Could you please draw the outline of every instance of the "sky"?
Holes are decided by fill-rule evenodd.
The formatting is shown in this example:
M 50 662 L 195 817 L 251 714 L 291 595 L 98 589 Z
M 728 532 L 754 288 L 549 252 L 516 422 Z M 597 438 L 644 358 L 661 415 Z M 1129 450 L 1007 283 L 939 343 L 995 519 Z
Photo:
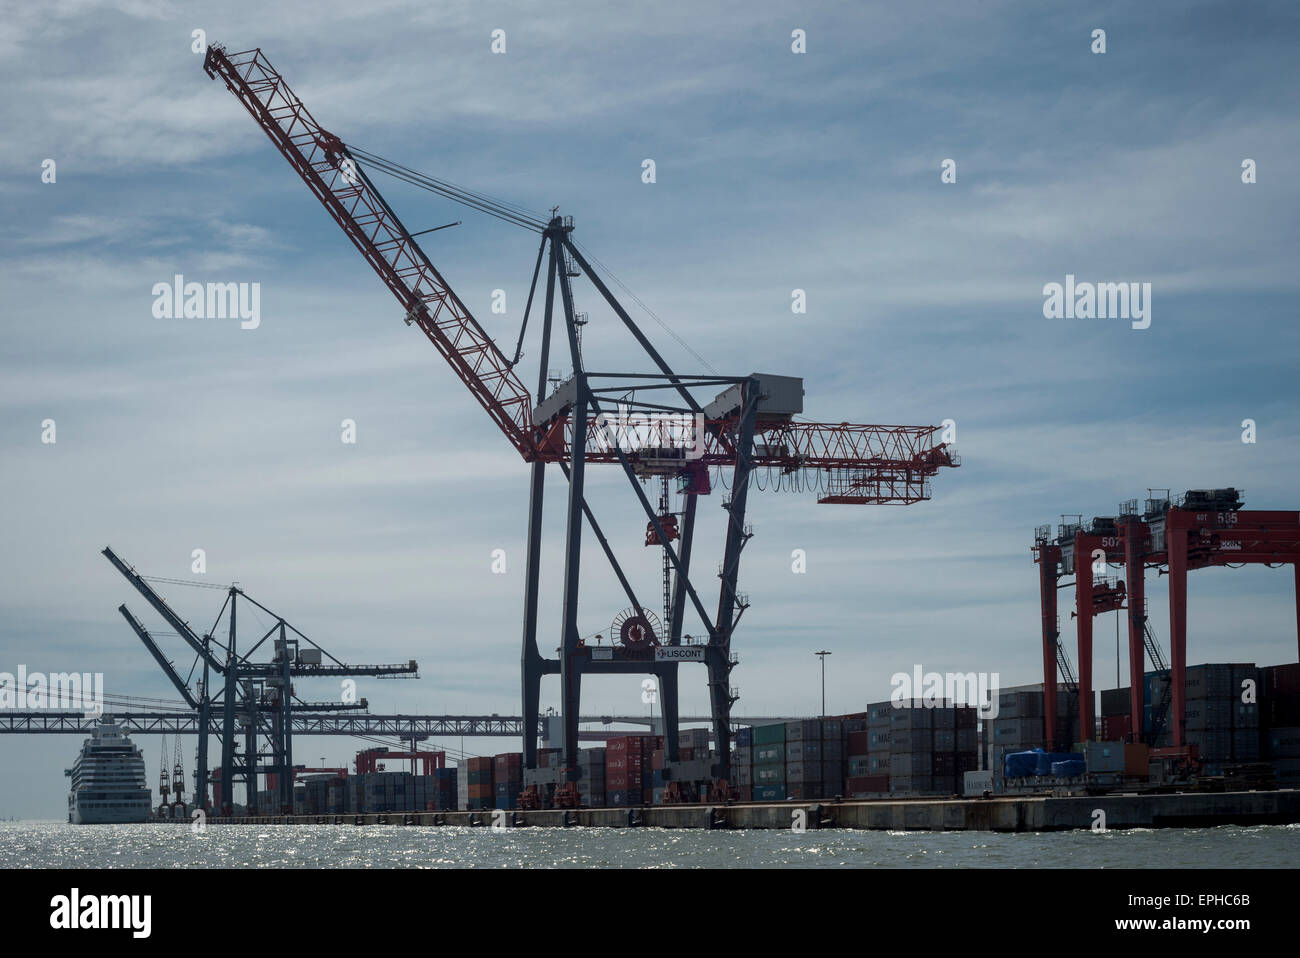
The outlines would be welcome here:
M 932 501 L 905 507 L 820 506 L 811 495 L 755 491 L 740 583 L 752 602 L 734 639 L 738 715 L 817 713 L 823 648 L 827 711 L 851 712 L 888 697 L 894 672 L 997 672 L 1002 686 L 1041 681 L 1033 528 L 1066 514 L 1107 515 L 1150 488 L 1242 487 L 1248 508 L 1297 509 L 1297 183 L 1300 12 L 1291 3 L 1037 2 L 608 4 L 436 3 L 194 4 L 72 1 L 16 7 L 0 24 L 0 205 L 0 521 L 0 671 L 102 671 L 109 694 L 176 700 L 177 695 L 115 610 L 123 601 L 153 629 L 162 624 L 99 553 L 108 544 L 145 574 L 240 586 L 344 661 L 420 661 L 420 681 L 359 683 L 374 712 L 517 714 L 528 468 L 235 99 L 202 71 L 192 32 L 235 51 L 260 47 L 324 127 L 366 150 L 536 211 L 572 215 L 576 235 L 693 353 L 631 302 L 634 317 L 676 369 L 803 376 L 809 420 L 955 426 L 962 465 L 935 478 Z M 514 347 L 538 237 L 382 177 L 375 182 L 411 230 L 464 221 L 421 240 L 429 257 L 496 340 Z M 1295 580 L 1289 568 L 1197 571 L 1189 595 L 1188 661 L 1295 661 Z M 0 816 L 61 818 L 77 736 L 3 737 Z M 603 527 L 642 594 L 659 594 L 659 555 L 643 546 L 644 518 L 619 474 L 593 467 L 588 490 Z M 259 283 L 260 322 L 155 317 L 153 287 L 179 273 L 188 281 Z M 1044 317 L 1045 285 L 1077 281 L 1150 283 L 1151 323 Z M 589 285 L 577 285 L 589 364 L 645 363 Z M 602 632 L 627 603 L 588 537 L 579 630 Z M 542 650 L 558 636 L 563 497 L 554 472 L 546 524 Z M 646 715 L 638 676 L 587 680 L 583 712 Z M 724 533 L 718 494 L 701 503 L 695 562 L 710 594 Z M 195 625 L 216 618 L 219 591 L 163 585 L 164 596 Z M 298 756 L 345 765 L 359 742 L 300 738 Z M 1096 684 L 1113 688 L 1112 614 L 1097 621 Z M 708 712 L 703 669 L 682 668 L 683 713 Z M 1164 581 L 1147 579 L 1155 633 L 1169 640 Z M 513 741 L 439 742 L 472 754 L 510 750 Z M 297 690 L 315 701 L 339 694 L 324 679 Z M 537 340 L 530 334 L 521 377 L 535 382 Z M 162 644 L 184 673 L 193 659 L 174 638 Z M 153 785 L 160 742 L 141 735 Z M 193 550 L 205 551 L 206 574 L 191 574 Z M 356 422 L 357 442 L 340 441 L 343 419 Z M 794 289 L 806 292 L 807 312 L 791 312 Z

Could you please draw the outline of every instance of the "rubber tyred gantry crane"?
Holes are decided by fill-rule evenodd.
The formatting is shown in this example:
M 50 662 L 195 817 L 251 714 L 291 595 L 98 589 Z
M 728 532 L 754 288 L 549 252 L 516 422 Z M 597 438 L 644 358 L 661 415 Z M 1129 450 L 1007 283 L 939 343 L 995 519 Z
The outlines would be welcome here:
M 766 470 L 778 484 L 819 491 L 819 502 L 856 504 L 913 503 L 930 498 L 929 481 L 941 468 L 959 465 L 954 449 L 935 439 L 940 427 L 814 423 L 795 420 L 802 411 L 802 381 L 788 376 L 678 375 L 655 349 L 573 239 L 571 217 L 541 217 L 422 174 L 349 144 L 320 126 L 259 49 L 232 54 L 217 44 L 207 49 L 203 68 L 236 96 L 396 297 L 408 323 L 421 329 L 531 468 L 522 659 L 525 766 L 536 768 L 536 734 L 541 678 L 556 673 L 561 678 L 564 763 L 569 780 L 576 778 L 580 684 L 583 674 L 650 674 L 659 679 L 667 759 L 678 761 L 678 660 L 697 660 L 706 664 L 718 762 L 714 778 L 729 777 L 730 709 L 737 696 L 729 683 L 732 633 L 748 602 L 737 590 L 740 553 L 752 533 L 745 520 L 748 487 L 757 470 Z M 366 170 L 382 172 L 541 235 L 517 353 L 508 359 L 450 287 L 374 185 Z M 663 548 L 673 575 L 668 621 L 659 628 L 624 573 L 583 492 L 588 464 L 619 464 L 648 519 L 648 540 Z M 542 517 L 546 465 L 557 464 L 569 484 L 559 657 L 543 657 L 537 639 Z M 592 371 L 585 363 L 580 339 L 587 315 L 576 311 L 571 280 L 584 275 L 658 371 L 650 373 Z M 619 582 L 631 608 L 616 617 L 610 648 L 590 645 L 578 629 L 578 590 L 584 518 Z M 723 499 L 727 522 L 717 605 L 711 614 L 689 576 L 697 502 L 724 468 L 731 470 L 730 495 Z M 544 259 L 547 263 L 536 391 L 532 393 L 515 374 Z M 671 532 L 641 486 L 647 478 L 674 477 L 684 499 L 680 526 Z M 548 366 L 557 293 L 573 375 L 548 390 Z M 683 645 L 683 617 L 688 602 L 701 621 L 708 641 L 671 659 L 656 650 Z M 712 402 L 696 393 L 721 389 Z
M 1297 628 L 1300 635 L 1300 511 L 1243 510 L 1241 489 L 1230 488 L 1191 490 L 1172 502 L 1166 490 L 1160 495 L 1150 494 L 1140 515 L 1136 498 L 1121 503 L 1119 517 L 1097 517 L 1089 524 L 1063 522 L 1054 540 L 1047 526 L 1037 529 L 1034 556 L 1040 567 L 1045 701 L 1055 697 L 1057 664 L 1050 650 L 1059 643 L 1055 595 L 1061 575 L 1075 574 L 1076 614 L 1088 604 L 1093 614 L 1077 616 L 1081 738 L 1092 738 L 1092 616 L 1128 607 L 1131 737 L 1140 741 L 1144 734 L 1144 662 L 1147 655 L 1158 672 L 1168 671 L 1170 682 L 1152 714 L 1153 726 L 1145 731 L 1152 745 L 1158 742 L 1167 718 L 1172 748 L 1186 745 L 1185 683 L 1186 679 L 1187 572 L 1214 566 L 1237 567 L 1250 564 L 1274 567 L 1293 565 L 1296 582 Z M 1170 661 L 1167 667 L 1150 627 L 1146 607 L 1145 572 L 1149 567 L 1169 576 Z M 1126 568 L 1123 582 L 1098 584 L 1094 578 L 1094 563 L 1099 570 L 1111 565 Z M 1053 731 L 1046 729 L 1045 736 L 1050 743 Z

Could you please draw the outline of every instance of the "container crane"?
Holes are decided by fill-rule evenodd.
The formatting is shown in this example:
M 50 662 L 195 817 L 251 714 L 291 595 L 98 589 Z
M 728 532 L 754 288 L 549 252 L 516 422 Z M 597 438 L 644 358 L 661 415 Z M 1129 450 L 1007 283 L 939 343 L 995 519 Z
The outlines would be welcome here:
M 191 649 L 204 667 L 195 693 L 170 662 L 140 620 L 123 605 L 118 610 L 149 651 L 190 708 L 196 710 L 198 743 L 194 801 L 196 808 L 207 808 L 208 782 L 207 738 L 214 724 L 213 707 L 220 708 L 219 736 L 222 746 L 220 781 L 223 811 L 230 811 L 233 784 L 244 782 L 250 810 L 257 810 L 257 774 L 268 773 L 278 776 L 280 809 L 292 809 L 292 742 L 295 713 L 366 709 L 366 703 L 304 702 L 294 697 L 291 682 L 294 677 L 383 676 L 410 675 L 419 671 L 416 662 L 387 665 L 354 665 L 339 661 L 285 620 L 236 586 L 214 586 L 227 594 L 211 630 L 200 637 L 154 588 L 149 581 L 108 547 L 101 552 Z M 243 653 L 238 651 L 237 609 L 243 603 L 272 617 L 272 626 Z M 172 783 L 177 802 L 183 801 L 184 779 L 179 737 Z M 165 741 L 159 773 L 165 806 L 169 788 Z M 254 662 L 251 655 L 269 641 L 274 652 L 270 662 Z M 259 740 L 269 741 L 271 763 L 260 763 Z M 209 693 L 213 671 L 223 679 L 218 697 Z M 213 636 L 224 619 L 228 625 L 225 645 Z M 161 580 L 196 586 L 186 580 Z
M 914 503 L 930 498 L 929 480 L 941 469 L 960 465 L 954 449 L 936 439 L 938 426 L 892 426 L 802 422 L 802 379 L 762 374 L 735 376 L 679 374 L 660 356 L 574 240 L 572 217 L 536 215 L 394 163 L 345 141 L 320 126 L 259 48 L 232 54 L 216 43 L 207 48 L 203 69 L 237 98 L 395 296 L 406 323 L 420 329 L 531 468 L 521 667 L 524 765 L 536 769 L 541 677 L 560 675 L 563 721 L 563 763 L 570 785 L 576 779 L 580 690 L 584 674 L 651 674 L 659 680 L 667 760 L 679 760 L 677 660 L 657 657 L 660 646 L 680 646 L 686 605 L 698 615 L 707 639 L 696 659 L 705 663 L 718 762 L 712 772 L 721 783 L 729 778 L 730 708 L 738 696 L 730 684 L 732 633 L 749 602 L 737 590 L 740 554 L 753 532 L 745 520 L 748 489 L 758 470 L 795 490 L 816 490 L 819 502 L 846 504 Z M 441 275 L 376 187 L 366 171 L 381 172 L 541 236 L 515 355 L 508 359 Z M 620 465 L 647 520 L 647 543 L 660 544 L 673 577 L 666 626 L 658 630 L 617 560 L 585 496 L 585 468 L 597 464 Z M 546 466 L 557 465 L 568 485 L 559 656 L 543 657 L 536 641 Z M 585 277 L 657 370 L 650 373 L 606 372 L 587 368 L 580 339 L 588 316 L 575 310 L 571 278 Z M 624 591 L 629 608 L 616 616 L 613 648 L 592 648 L 578 630 L 578 599 L 584 519 Z M 717 604 L 710 612 L 689 576 L 697 502 L 730 469 L 730 494 L 721 500 L 727 519 Z M 545 258 L 547 262 L 537 385 L 531 392 L 516 373 Z M 674 478 L 684 500 L 677 529 L 665 528 L 668 511 L 655 508 L 641 484 L 656 477 Z M 567 346 L 573 375 L 548 390 L 551 341 L 556 324 Z M 690 424 L 691 443 L 657 441 L 652 434 L 666 420 Z M 563 322 L 554 323 L 557 293 Z

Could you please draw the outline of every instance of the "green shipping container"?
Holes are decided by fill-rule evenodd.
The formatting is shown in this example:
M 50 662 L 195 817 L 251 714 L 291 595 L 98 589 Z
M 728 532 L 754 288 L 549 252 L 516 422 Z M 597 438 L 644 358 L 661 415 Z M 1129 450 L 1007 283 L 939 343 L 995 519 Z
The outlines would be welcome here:
M 769 744 L 784 744 L 786 729 L 784 723 L 764 726 L 755 726 L 752 731 L 752 741 L 756 751 L 758 745 Z
M 783 764 L 785 760 L 785 745 L 780 743 L 772 744 L 757 744 L 753 746 L 753 764 Z

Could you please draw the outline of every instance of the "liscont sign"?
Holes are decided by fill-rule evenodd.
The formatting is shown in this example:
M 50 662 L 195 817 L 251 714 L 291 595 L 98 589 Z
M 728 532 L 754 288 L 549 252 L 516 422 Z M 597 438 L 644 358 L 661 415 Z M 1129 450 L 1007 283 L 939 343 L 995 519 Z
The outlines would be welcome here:
M 660 646 L 655 648 L 655 661 L 698 662 L 705 661 L 705 649 L 701 646 Z

